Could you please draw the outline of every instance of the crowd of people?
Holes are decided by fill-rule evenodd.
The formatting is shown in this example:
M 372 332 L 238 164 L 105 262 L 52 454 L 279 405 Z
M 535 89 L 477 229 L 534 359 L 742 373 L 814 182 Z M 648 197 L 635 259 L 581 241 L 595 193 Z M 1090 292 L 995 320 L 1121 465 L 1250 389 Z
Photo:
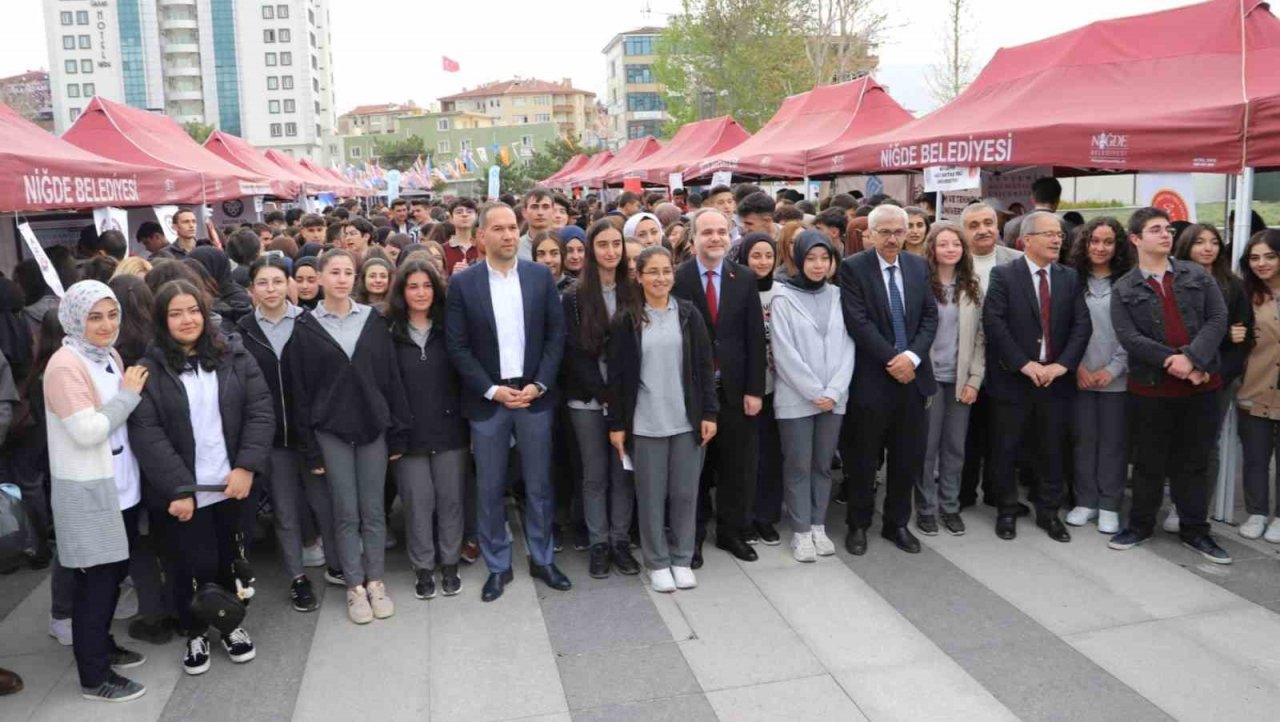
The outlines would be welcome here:
M 966 534 L 963 510 L 981 501 L 996 508 L 995 535 L 1012 541 L 1023 515 L 1058 543 L 1092 523 L 1121 551 L 1153 536 L 1167 480 L 1174 507 L 1161 524 L 1211 563 L 1231 563 L 1207 524 L 1220 426 L 1234 399 L 1244 451 L 1245 537 L 1280 542 L 1280 492 L 1272 501 L 1269 470 L 1280 414 L 1280 231 L 1261 229 L 1246 241 L 1237 276 L 1218 228 L 1174 222 L 1159 208 L 1141 208 L 1126 219 L 1059 217 L 1057 181 L 1040 179 L 1029 211 L 1016 215 L 998 201 L 975 201 L 954 220 L 936 220 L 926 194 L 907 207 L 884 195 L 835 194 L 816 204 L 785 188 L 772 197 L 755 185 L 571 199 L 544 187 L 495 199 L 345 201 L 320 213 L 269 211 L 260 225 L 218 229 L 183 209 L 169 230 L 142 223 L 134 255 L 124 234 L 87 228 L 77 247 L 48 249 L 66 294 L 55 296 L 33 260 L 0 281 L 0 402 L 6 475 L 20 485 L 31 527 L 30 566 L 53 566 L 49 633 L 72 648 L 85 698 L 110 701 L 136 700 L 146 689 L 119 673 L 146 659 L 111 637 L 111 619 L 132 617 L 128 635 L 155 645 L 184 634 L 183 670 L 192 676 L 210 670 L 213 634 L 232 663 L 248 663 L 257 653 L 244 623 L 254 591 L 248 556 L 259 517 L 270 517 L 293 608 L 308 613 L 321 605 L 306 568 L 322 568 L 324 582 L 345 588 L 349 620 L 362 625 L 394 616 L 388 576 L 409 574 L 418 600 L 461 593 L 460 565 L 483 561 L 488 573 L 480 599 L 497 601 L 515 578 L 508 501 L 521 513 L 529 576 L 560 592 L 574 586 L 555 561 L 566 546 L 586 553 L 589 576 L 640 575 L 658 593 L 695 588 L 706 541 L 745 563 L 757 560 L 756 546 L 787 543 L 796 562 L 812 563 L 837 551 L 826 527 L 831 500 L 845 507 L 847 553 L 865 555 L 882 485 L 880 538 L 906 553 L 920 552 L 917 535 Z M 385 550 L 402 542 L 411 568 L 387 569 Z M 404 519 L 399 535 L 389 523 L 397 500 Z M 21 688 L 16 674 L 3 673 L 0 688 Z M 1120 519 L 1126 485 L 1133 488 L 1128 518 Z

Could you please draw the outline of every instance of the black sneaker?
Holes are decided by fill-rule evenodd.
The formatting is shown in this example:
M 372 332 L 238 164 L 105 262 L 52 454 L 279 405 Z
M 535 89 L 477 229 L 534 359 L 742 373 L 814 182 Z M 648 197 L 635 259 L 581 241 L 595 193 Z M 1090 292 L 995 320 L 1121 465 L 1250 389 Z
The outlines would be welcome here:
M 346 588 L 345 579 L 343 573 L 341 570 L 326 567 L 326 570 L 324 576 L 326 582 L 332 585 L 343 587 Z
M 210 648 L 207 634 L 202 634 L 188 639 L 183 664 L 186 675 L 197 675 L 205 673 L 210 668 Z
M 110 638 L 111 649 L 110 654 L 110 666 L 117 669 L 126 669 L 136 667 L 145 663 L 146 658 L 143 654 L 120 647 L 115 641 L 114 638 Z
M 927 536 L 935 536 L 939 533 L 937 519 L 934 515 L 917 515 L 916 522 L 916 526 L 921 533 Z
M 848 500 L 845 483 L 842 483 L 838 485 L 834 500 L 838 505 L 848 505 Z
M 460 593 L 462 587 L 462 583 L 458 571 L 458 565 L 442 565 L 442 576 L 441 583 L 442 591 L 445 596 L 454 596 Z
M 143 686 L 111 671 L 107 680 L 95 688 L 88 688 L 82 687 L 82 697 L 88 700 L 110 702 L 128 702 L 142 697 L 147 689 Z
M 563 532 L 558 526 L 552 529 L 552 536 L 553 552 L 558 553 L 563 552 L 564 548 L 563 543 Z
M 245 663 L 255 658 L 256 650 L 247 632 L 242 628 L 237 628 L 228 635 L 224 635 L 221 640 L 222 646 L 233 663 Z
M 303 612 L 315 611 L 319 606 L 318 600 L 313 591 L 310 581 L 304 574 L 293 581 L 290 590 L 290 597 L 293 607 L 296 611 Z
M 755 522 L 753 526 L 756 535 L 761 543 L 770 546 L 776 546 L 780 544 L 780 537 L 773 525 L 766 522 Z
M 954 536 L 964 535 L 966 531 L 966 527 L 959 513 L 947 513 L 945 512 L 941 514 L 941 520 L 943 528 L 950 534 Z
M 615 569 L 621 574 L 630 576 L 639 574 L 640 570 L 639 562 L 632 555 L 629 543 L 625 541 L 616 541 L 611 548 L 611 560 Z
M 1199 553 L 1210 562 L 1223 565 L 1231 564 L 1233 560 L 1230 554 L 1224 549 L 1207 533 L 1192 540 L 1183 540 L 1182 545 Z
M 436 587 L 433 570 L 423 569 L 417 569 L 415 572 L 416 581 L 415 579 L 414 591 L 416 598 L 422 600 L 431 599 L 436 596 Z
M 754 545 L 759 544 L 761 540 L 759 534 L 755 529 L 754 525 L 750 525 L 740 536 L 742 541 L 749 545 Z
M 1146 535 L 1142 535 L 1137 532 L 1127 528 L 1112 537 L 1108 543 L 1108 547 L 1114 550 L 1127 550 L 1139 545 L 1150 538 L 1150 534 Z
M 573 547 L 575 551 L 585 551 L 590 549 L 590 544 L 587 530 L 583 527 L 578 527 L 573 531 L 574 540 Z
M 589 565 L 589 576 L 596 579 L 602 579 L 610 577 L 610 553 L 608 544 L 603 542 L 592 545 L 590 550 Z

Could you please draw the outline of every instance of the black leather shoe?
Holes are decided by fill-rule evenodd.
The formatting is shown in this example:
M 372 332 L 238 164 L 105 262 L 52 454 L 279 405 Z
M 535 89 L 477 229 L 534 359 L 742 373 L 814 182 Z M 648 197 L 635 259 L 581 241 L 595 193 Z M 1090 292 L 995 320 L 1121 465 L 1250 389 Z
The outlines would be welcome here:
M 1006 540 L 1011 540 L 1017 537 L 1016 524 L 1017 516 L 1010 514 L 1001 514 L 997 516 L 996 525 L 996 533 L 999 538 Z
M 716 547 L 725 551 L 742 561 L 752 562 L 757 560 L 758 556 L 754 549 L 748 544 L 739 535 L 724 534 L 726 535 L 717 535 L 716 543 Z
M 611 560 L 614 567 L 618 572 L 624 575 L 637 575 L 640 571 L 640 566 L 638 562 L 631 553 L 629 543 L 625 541 L 620 541 L 614 543 L 611 549 Z
M 695 548 L 691 560 L 691 569 L 696 570 L 702 568 L 704 562 L 703 558 L 702 549 L 703 543 L 700 541 L 695 544 Z
M 511 583 L 514 579 L 512 571 L 509 569 L 503 572 L 490 574 L 482 590 L 482 602 L 491 602 L 501 597 L 504 591 L 505 585 Z
M 775 546 L 780 544 L 780 536 L 772 524 L 765 522 L 754 522 L 754 529 L 760 542 L 769 546 Z
M 845 547 L 847 552 L 858 557 L 866 554 L 867 548 L 867 537 L 866 530 L 857 528 L 853 528 L 848 533 L 845 540 Z
M 536 579 L 542 580 L 547 586 L 558 591 L 567 591 L 573 586 L 568 577 L 559 570 L 554 563 L 543 566 L 534 565 L 530 560 L 530 576 Z
M 601 579 L 608 578 L 610 574 L 610 557 L 608 544 L 603 542 L 592 545 L 590 549 L 589 566 L 589 576 L 596 579 Z
M 918 554 L 921 548 L 919 540 L 910 531 L 906 526 L 899 527 L 883 527 L 881 533 L 882 538 L 892 542 L 896 547 L 905 552 L 913 554 Z
M 1054 516 L 1037 518 L 1036 525 L 1045 531 L 1050 538 L 1056 541 L 1065 543 L 1071 541 L 1071 537 L 1063 522 L 1056 515 Z

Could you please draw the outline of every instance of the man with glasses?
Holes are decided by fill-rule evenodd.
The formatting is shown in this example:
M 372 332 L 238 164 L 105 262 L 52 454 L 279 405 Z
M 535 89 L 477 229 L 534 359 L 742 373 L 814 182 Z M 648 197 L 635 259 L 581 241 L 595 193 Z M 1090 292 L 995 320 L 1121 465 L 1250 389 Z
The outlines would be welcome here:
M 926 399 L 937 391 L 929 354 L 937 330 L 938 313 L 925 258 L 902 252 L 907 233 L 908 216 L 902 208 L 887 204 L 876 206 L 868 217 L 868 233 L 872 248 L 848 257 L 841 263 L 838 274 L 845 325 L 855 344 L 855 370 L 850 386 L 848 418 L 858 420 L 842 451 L 848 500 L 847 552 L 863 556 L 875 506 L 875 476 L 882 450 L 887 452 L 886 488 L 881 535 L 906 553 L 919 553 L 920 543 L 907 527 L 912 509 L 912 493 L 922 476 L 926 439 Z
M 1227 330 L 1227 310 L 1217 283 L 1194 262 L 1175 260 L 1171 255 L 1173 236 L 1167 212 L 1151 207 L 1136 210 L 1128 222 L 1129 238 L 1137 250 L 1138 264 L 1113 284 L 1112 320 L 1118 340 L 1129 355 L 1128 391 L 1131 398 L 1132 432 L 1135 451 L 1132 502 L 1127 527 L 1109 541 L 1110 548 L 1124 551 L 1150 539 L 1163 498 L 1164 479 L 1169 478 L 1172 499 L 1180 517 L 1179 534 L 1184 545 L 1216 564 L 1230 564 L 1233 558 L 1210 536 L 1207 515 L 1210 490 L 1206 478 L 1210 448 L 1217 442 L 1219 417 L 1214 394 L 1222 386 L 1218 348 Z
M 1019 506 L 1015 469 L 1024 436 L 1038 452 L 1035 457 L 1038 464 L 1034 493 L 1036 524 L 1057 542 L 1070 542 L 1070 535 L 1058 515 L 1064 490 L 1063 457 L 1066 424 L 1075 388 L 1073 370 L 1079 365 L 1093 329 L 1078 273 L 1071 268 L 1057 262 L 1065 236 L 1058 218 L 1051 212 L 1035 211 L 1023 217 L 1019 239 L 1026 251 L 1023 257 L 992 269 L 982 314 L 987 341 L 987 374 L 982 391 L 992 400 L 991 417 L 993 443 L 994 493 L 998 507 L 996 533 L 1001 539 L 1014 540 Z

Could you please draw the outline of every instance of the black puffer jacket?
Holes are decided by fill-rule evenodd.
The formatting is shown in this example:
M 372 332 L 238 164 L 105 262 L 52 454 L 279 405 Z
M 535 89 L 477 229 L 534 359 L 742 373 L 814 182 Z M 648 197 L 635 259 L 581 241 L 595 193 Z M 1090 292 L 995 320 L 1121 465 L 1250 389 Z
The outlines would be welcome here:
M 170 501 L 193 495 L 174 491 L 179 487 L 195 484 L 195 441 L 186 391 L 179 375 L 169 368 L 160 349 L 152 346 L 140 362 L 150 373 L 138 406 L 128 420 L 130 446 L 138 461 L 144 480 L 144 499 L 150 507 L 165 508 Z M 229 341 L 222 363 L 216 370 L 222 430 L 231 468 L 244 468 L 259 477 L 269 472 L 273 430 L 275 423 L 269 390 L 257 363 L 238 341 Z
M 461 383 L 458 375 L 448 358 L 443 326 L 435 323 L 429 331 L 425 347 L 419 347 L 402 328 L 391 327 L 397 361 L 410 414 L 408 428 L 400 431 L 401 445 L 407 454 L 424 455 L 469 447 L 469 425 L 461 413 Z

